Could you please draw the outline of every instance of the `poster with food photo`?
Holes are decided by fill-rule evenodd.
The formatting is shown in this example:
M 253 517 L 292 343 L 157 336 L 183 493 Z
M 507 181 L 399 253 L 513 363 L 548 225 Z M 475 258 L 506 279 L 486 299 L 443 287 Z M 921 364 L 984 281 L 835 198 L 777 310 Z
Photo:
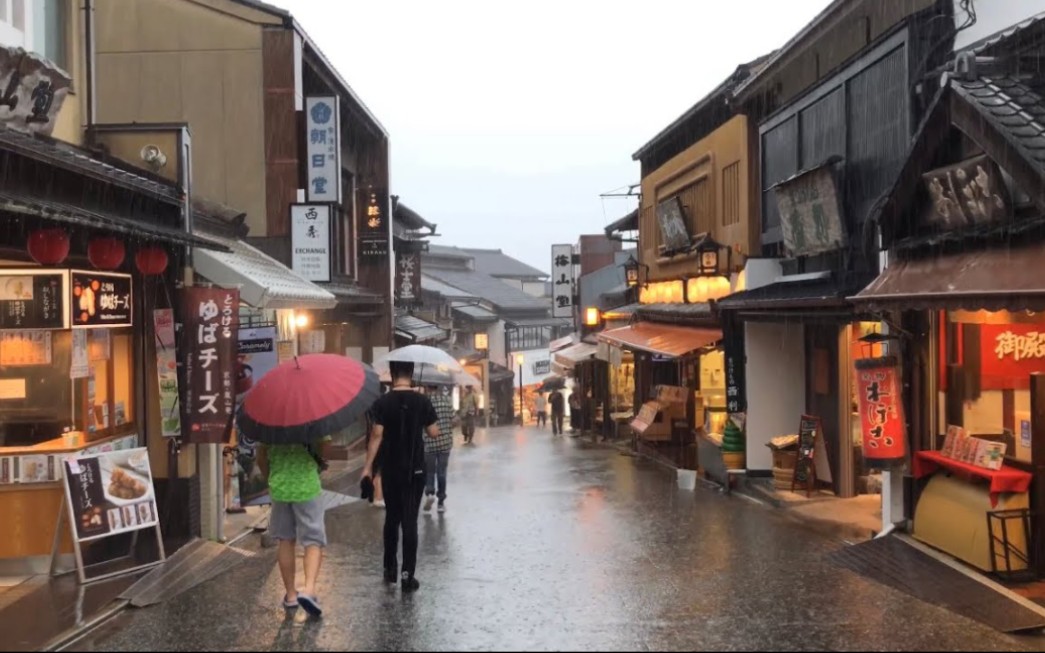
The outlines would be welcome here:
M 67 458 L 65 462 L 66 486 L 70 516 L 75 528 L 75 537 L 81 542 L 155 526 L 158 520 L 151 471 L 147 448 L 134 449 Z

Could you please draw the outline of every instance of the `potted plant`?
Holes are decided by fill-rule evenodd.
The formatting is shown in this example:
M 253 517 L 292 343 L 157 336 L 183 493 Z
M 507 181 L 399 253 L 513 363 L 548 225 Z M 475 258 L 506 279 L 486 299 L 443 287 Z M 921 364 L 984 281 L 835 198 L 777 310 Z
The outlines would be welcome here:
M 744 469 L 746 464 L 746 446 L 743 432 L 731 417 L 727 422 L 723 432 L 723 437 L 721 450 L 724 464 L 727 469 Z

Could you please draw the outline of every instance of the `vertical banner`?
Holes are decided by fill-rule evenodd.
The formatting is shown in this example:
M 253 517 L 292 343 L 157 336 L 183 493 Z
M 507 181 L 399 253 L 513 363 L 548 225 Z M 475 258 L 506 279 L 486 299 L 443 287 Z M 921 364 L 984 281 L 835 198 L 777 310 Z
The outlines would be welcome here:
M 898 359 L 894 356 L 858 360 L 855 364 L 858 386 L 860 417 L 863 440 L 863 454 L 868 466 L 883 467 L 904 463 L 906 454 L 906 427 L 899 381 L 900 369 Z
M 237 408 L 256 384 L 279 363 L 277 349 L 277 327 L 246 328 L 239 331 L 236 386 Z M 268 503 L 268 485 L 256 463 L 255 444 L 240 436 L 236 448 L 236 472 L 238 476 L 239 495 L 234 501 L 234 505 L 238 507 L 254 504 Z
M 291 205 L 291 223 L 292 269 L 307 280 L 321 282 L 331 282 L 331 207 L 324 205 Z
M 174 320 L 174 313 L 172 309 L 158 309 L 153 312 L 154 329 L 156 341 L 155 345 L 159 394 L 159 404 L 162 427 L 162 436 L 167 437 L 177 437 L 181 435 L 181 413 L 179 409 L 179 385 L 177 368 Z
M 235 409 L 235 378 L 239 301 L 238 290 L 196 287 L 183 288 L 181 293 L 185 340 L 185 377 L 187 385 L 184 392 L 183 413 L 185 420 L 186 441 L 193 444 L 219 444 L 224 442 L 230 433 Z
M 421 263 L 420 252 L 404 252 L 396 251 L 396 270 L 395 303 L 396 307 L 411 307 L 421 302 Z
M 341 203 L 341 183 L 339 111 L 339 100 L 337 96 L 313 96 L 306 98 L 306 145 L 307 157 L 306 161 L 308 186 L 307 192 L 309 202 Z
M 572 318 L 574 314 L 574 280 L 573 247 L 567 244 L 552 245 L 552 277 L 553 316 L 557 318 Z
M 366 206 L 365 210 L 358 211 L 357 226 L 359 237 L 359 255 L 361 260 L 385 259 L 389 253 L 389 243 L 388 226 L 382 205 L 385 195 L 383 190 L 372 189 L 368 191 L 360 190 L 356 203 L 360 206 Z
M 747 412 L 746 397 L 746 359 L 743 323 L 737 322 L 725 323 L 723 343 L 726 384 L 726 396 L 727 410 L 730 414 Z

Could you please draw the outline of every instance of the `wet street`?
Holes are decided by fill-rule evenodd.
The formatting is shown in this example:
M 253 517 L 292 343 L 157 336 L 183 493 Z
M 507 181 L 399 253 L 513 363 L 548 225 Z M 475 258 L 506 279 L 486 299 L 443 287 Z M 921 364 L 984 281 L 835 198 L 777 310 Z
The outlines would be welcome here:
M 736 496 L 728 497 L 706 489 L 679 491 L 673 474 L 655 465 L 532 428 L 521 430 L 508 427 L 477 435 L 476 446 L 457 446 L 451 456 L 448 513 L 421 516 L 420 593 L 406 597 L 381 582 L 381 511 L 359 502 L 328 512 L 330 546 L 321 584 L 326 619 L 301 626 L 284 620 L 280 607 L 281 587 L 273 549 L 165 605 L 126 613 L 76 645 L 75 650 L 927 650 L 1041 650 L 1041 639 L 1010 637 L 837 568 L 823 557 L 844 543 L 814 533 L 784 515 Z

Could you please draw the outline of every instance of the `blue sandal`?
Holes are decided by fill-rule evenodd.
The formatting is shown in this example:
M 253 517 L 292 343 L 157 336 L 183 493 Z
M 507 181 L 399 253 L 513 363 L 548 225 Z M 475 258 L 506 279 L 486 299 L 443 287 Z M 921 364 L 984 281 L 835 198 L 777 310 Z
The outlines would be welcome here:
M 323 612 L 319 602 L 318 598 L 304 594 L 298 594 L 298 600 L 301 608 L 311 616 L 317 618 L 321 617 Z

